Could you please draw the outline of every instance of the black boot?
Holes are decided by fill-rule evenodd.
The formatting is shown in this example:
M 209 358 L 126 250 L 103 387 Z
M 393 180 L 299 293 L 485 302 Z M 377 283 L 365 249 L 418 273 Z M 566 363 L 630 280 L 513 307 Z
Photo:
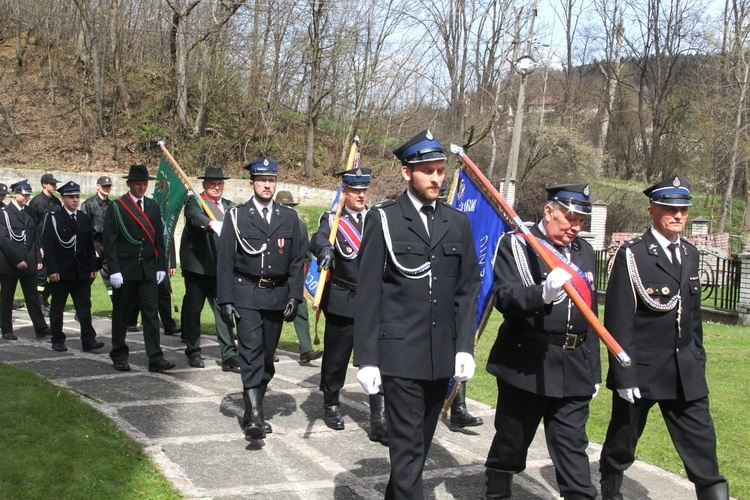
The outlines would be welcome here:
M 245 412 L 243 418 L 243 428 L 246 438 L 255 439 L 260 439 L 265 438 L 265 432 L 263 422 L 262 399 L 262 392 L 261 388 L 252 388 L 243 390 L 243 397 L 245 405 Z
M 622 500 L 623 497 L 620 491 L 623 479 L 623 471 L 610 474 L 602 473 L 600 484 L 601 486 L 601 494 L 603 500 Z
M 330 428 L 334 430 L 343 430 L 345 426 L 343 418 L 340 412 L 339 393 L 338 391 L 332 393 L 324 392 L 324 409 L 325 413 L 324 420 L 325 424 Z
M 372 441 L 379 442 L 387 446 L 388 444 L 388 431 L 384 403 L 384 395 L 382 394 L 369 395 L 370 411 L 370 428 L 369 439 Z
M 729 500 L 729 491 L 727 482 L 722 482 L 706 487 L 700 487 L 696 485 L 697 500 Z
M 505 499 L 510 499 L 512 494 L 512 484 L 513 474 L 490 469 L 486 469 L 487 480 L 486 483 L 487 488 L 486 493 L 486 499 L 496 500 Z
M 264 419 L 263 420 L 263 426 L 266 434 L 274 433 L 271 424 Z M 267 386 L 263 384 L 261 394 L 262 392 L 262 398 L 265 399 L 265 395 L 267 390 Z
M 483 420 L 479 417 L 475 417 L 468 412 L 465 399 L 466 395 L 466 382 L 462 382 L 460 385 L 455 398 L 451 406 L 450 420 L 451 426 L 460 428 L 467 427 L 479 426 L 483 424 Z

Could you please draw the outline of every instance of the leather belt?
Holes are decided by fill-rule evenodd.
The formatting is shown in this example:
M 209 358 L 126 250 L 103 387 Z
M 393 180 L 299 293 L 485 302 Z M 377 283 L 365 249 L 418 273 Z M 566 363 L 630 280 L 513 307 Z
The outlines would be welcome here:
M 566 350 L 572 350 L 581 345 L 585 341 L 586 334 L 570 334 L 570 333 L 562 335 L 551 334 L 547 334 L 534 331 L 521 332 L 521 336 L 537 341 L 561 346 Z
M 357 288 L 357 284 L 344 280 L 333 275 L 331 275 L 331 280 L 332 284 L 336 284 L 336 285 L 349 290 L 356 292 Z
M 266 288 L 272 288 L 284 285 L 288 282 L 286 278 L 272 279 L 261 278 L 249 276 L 235 271 L 234 275 L 236 278 L 250 282 L 254 284 L 259 288 L 265 289 Z

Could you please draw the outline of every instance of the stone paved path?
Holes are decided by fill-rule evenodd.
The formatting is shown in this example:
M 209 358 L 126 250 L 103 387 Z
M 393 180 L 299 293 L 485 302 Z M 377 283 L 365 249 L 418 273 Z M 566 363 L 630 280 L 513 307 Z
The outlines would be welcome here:
M 14 326 L 20 341 L 0 340 L 0 361 L 40 374 L 53 383 L 80 393 L 82 399 L 112 419 L 125 433 L 146 446 L 147 453 L 185 497 L 230 499 L 248 497 L 326 499 L 382 498 L 389 471 L 387 448 L 367 439 L 368 414 L 367 397 L 356 383 L 355 370 L 351 368 L 341 397 L 346 430 L 332 432 L 322 422 L 322 397 L 318 389 L 319 361 L 300 366 L 297 354 L 281 351 L 276 375 L 266 396 L 265 413 L 275 432 L 259 442 L 245 442 L 239 423 L 243 410 L 239 375 L 221 371 L 218 344 L 210 337 L 204 338 L 205 369 L 189 368 L 179 337 L 161 336 L 166 358 L 177 363 L 177 368 L 166 374 L 149 373 L 141 333 L 128 333 L 131 373 L 116 373 L 108 356 L 110 320 L 95 317 L 95 326 L 106 346 L 98 353 L 82 353 L 77 324 L 67 312 L 65 318 L 68 352 L 53 352 L 50 342 L 37 341 L 25 311 L 14 311 Z M 470 400 L 470 410 L 485 419 L 485 425 L 452 433 L 445 424 L 440 423 L 424 471 L 426 494 L 431 498 L 484 498 L 484 459 L 493 434 L 491 407 Z M 693 486 L 686 480 L 647 464 L 637 463 L 627 472 L 624 486 L 625 498 L 694 499 Z M 514 479 L 514 499 L 558 499 L 554 472 L 540 430 L 529 453 L 528 469 Z M 589 450 L 595 484 L 599 484 L 596 460 L 601 447 L 592 443 Z

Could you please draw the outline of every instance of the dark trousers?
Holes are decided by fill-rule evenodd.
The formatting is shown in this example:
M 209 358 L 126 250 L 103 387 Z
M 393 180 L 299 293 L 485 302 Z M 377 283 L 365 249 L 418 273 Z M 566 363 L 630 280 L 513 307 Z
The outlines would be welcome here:
M 387 376 L 382 376 L 382 380 L 385 397 L 385 407 L 388 424 L 389 453 L 391 464 L 391 471 L 385 494 L 385 499 L 424 499 L 422 475 L 426 459 L 435 431 L 445 397 L 449 379 L 443 379 L 432 381 L 405 379 Z
M 498 380 L 498 397 L 494 423 L 496 432 L 485 464 L 487 468 L 508 473 L 519 473 L 526 468 L 527 453 L 541 420 L 543 420 L 548 452 L 555 467 L 557 482 L 562 495 L 579 495 L 595 499 L 597 492 L 591 481 L 589 460 L 586 451 L 588 443 L 585 426 L 589 416 L 589 404 L 592 397 L 576 397 L 554 398 L 536 394 L 516 388 Z
M 169 284 L 169 278 L 167 275 L 161 283 L 157 285 L 158 301 L 158 316 L 161 320 L 162 324 L 166 330 L 171 330 L 175 329 L 177 325 L 172 316 L 171 307 L 171 288 Z M 141 311 L 138 303 L 134 303 L 128 317 L 127 322 L 128 325 L 136 325 L 138 322 L 138 316 Z
M 185 294 L 183 298 L 181 315 L 182 335 L 186 345 L 185 353 L 188 358 L 201 354 L 200 337 L 200 318 L 206 299 L 208 301 L 214 315 L 218 341 L 220 342 L 222 362 L 238 354 L 234 343 L 232 329 L 222 320 L 220 309 L 216 301 L 216 277 L 199 274 L 187 271 L 183 271 L 185 286 Z
M 326 320 L 324 346 L 324 351 L 321 370 L 320 390 L 324 392 L 333 393 L 341 390 L 344 385 L 349 362 L 353 348 L 354 322 L 353 318 L 349 318 L 325 312 Z
M 299 345 L 299 353 L 302 354 L 313 350 L 313 346 L 310 333 L 309 312 L 308 302 L 305 299 L 299 306 L 297 315 L 293 322 Z
M 237 323 L 238 351 L 243 389 L 265 388 L 276 373 L 273 358 L 279 341 L 283 324 L 283 311 L 269 310 L 257 310 L 241 308 L 237 308 L 240 318 Z
M 64 342 L 66 337 L 63 331 L 63 315 L 68 296 L 72 298 L 75 310 L 80 324 L 81 338 L 83 346 L 89 345 L 95 342 L 96 333 L 92 325 L 91 312 L 91 282 L 88 278 L 80 281 L 72 280 L 63 280 L 50 283 L 51 294 L 50 313 L 50 328 L 53 342 Z
M 41 305 L 36 287 L 37 285 L 37 274 L 26 275 L 2 274 L 0 277 L 0 330 L 4 334 L 13 332 L 12 318 L 13 304 L 17 283 L 21 285 L 28 312 L 33 324 L 36 334 L 49 329 L 42 312 Z
M 125 341 L 128 316 L 132 309 L 132 304 L 136 303 L 142 312 L 143 334 L 146 352 L 150 363 L 154 363 L 164 359 L 160 344 L 157 303 L 158 299 L 157 284 L 155 279 L 146 281 L 125 281 L 121 287 L 113 290 L 112 345 L 110 356 L 113 361 L 126 361 L 130 352 Z
M 654 405 L 658 404 L 674 445 L 684 464 L 688 479 L 698 486 L 705 487 L 726 481 L 719 473 L 718 461 L 716 454 L 716 436 L 712 419 L 709 410 L 709 402 L 707 397 L 692 401 L 686 401 L 682 399 L 657 401 L 641 398 L 632 404 L 623 399 L 613 391 L 612 414 L 600 458 L 600 469 L 603 474 L 610 474 L 626 470 L 634 461 L 636 445 L 645 427 L 649 411 Z

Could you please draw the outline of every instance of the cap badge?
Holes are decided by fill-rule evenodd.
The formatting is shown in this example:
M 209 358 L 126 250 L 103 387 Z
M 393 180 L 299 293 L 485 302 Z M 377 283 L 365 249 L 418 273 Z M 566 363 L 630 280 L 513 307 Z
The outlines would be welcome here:
M 429 129 L 426 131 L 426 135 L 425 137 L 429 140 L 433 140 L 434 138 L 434 137 Z
M 675 187 L 679 187 L 681 184 L 678 176 L 675 176 L 674 181 L 673 179 L 672 185 Z
M 267 167 L 268 165 L 269 167 L 269 162 L 266 158 L 265 160 L 264 158 L 263 165 Z
M 588 183 L 584 188 L 583 191 L 584 196 L 588 197 L 590 195 L 590 191 Z

